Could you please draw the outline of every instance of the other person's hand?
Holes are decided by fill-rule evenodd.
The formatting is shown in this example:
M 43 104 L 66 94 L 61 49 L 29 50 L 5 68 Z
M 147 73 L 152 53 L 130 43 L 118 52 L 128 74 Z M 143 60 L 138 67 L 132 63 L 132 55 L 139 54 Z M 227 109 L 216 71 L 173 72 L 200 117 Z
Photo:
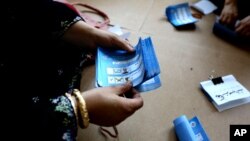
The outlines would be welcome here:
M 236 27 L 235 31 L 239 34 L 243 36 L 250 37 L 250 15 L 246 17 L 239 22 L 236 26 Z
M 225 4 L 220 16 L 220 21 L 222 24 L 229 25 L 234 25 L 237 19 L 238 13 L 237 4 L 235 2 L 231 2 L 229 3 L 225 3 Z

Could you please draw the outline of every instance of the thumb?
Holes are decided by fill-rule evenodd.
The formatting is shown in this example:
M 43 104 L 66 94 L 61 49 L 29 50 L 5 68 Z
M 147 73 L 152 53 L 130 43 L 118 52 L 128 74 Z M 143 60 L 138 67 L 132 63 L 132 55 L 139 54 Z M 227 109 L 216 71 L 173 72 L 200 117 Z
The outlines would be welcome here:
M 129 98 L 124 98 L 126 105 L 131 109 L 129 110 L 135 111 L 143 106 L 143 100 L 139 92 L 133 88 L 132 87 L 129 91 L 129 93 L 125 96 L 129 96 Z
M 115 40 L 117 41 L 114 41 L 115 45 L 116 46 L 121 49 L 125 50 L 129 52 L 133 52 L 134 50 L 133 46 L 132 46 L 128 40 L 125 40 L 117 36 Z
M 135 112 L 136 110 L 140 109 L 143 105 L 143 101 L 142 97 L 138 96 L 139 97 L 135 97 L 131 99 L 127 98 L 123 98 L 123 101 L 126 107 L 131 114 Z
M 133 47 L 129 42 L 130 41 L 124 40 L 122 41 L 120 47 L 121 45 L 123 49 L 129 52 L 134 52 L 135 51 Z
M 132 89 L 132 83 L 130 82 L 129 82 L 125 83 L 125 84 L 120 86 L 116 86 L 117 95 L 122 96 L 126 95 L 124 94 L 126 93 Z

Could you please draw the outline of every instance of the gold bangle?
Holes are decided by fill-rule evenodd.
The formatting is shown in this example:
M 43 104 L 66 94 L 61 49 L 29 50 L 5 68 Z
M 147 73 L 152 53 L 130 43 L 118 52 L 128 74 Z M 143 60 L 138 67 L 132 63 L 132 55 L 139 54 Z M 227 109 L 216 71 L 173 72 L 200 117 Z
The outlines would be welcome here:
M 65 94 L 69 99 L 71 102 L 74 112 L 76 116 L 77 125 L 79 122 L 78 118 L 79 119 L 78 115 L 78 111 L 76 98 L 72 95 L 68 93 L 65 93 Z
M 79 125 L 81 128 L 87 128 L 89 124 L 89 118 L 87 109 L 86 104 L 86 103 L 79 90 L 78 89 L 74 89 L 72 94 L 75 96 L 78 103 L 77 106 L 80 112 L 79 117 L 80 115 L 79 119 L 78 117 Z

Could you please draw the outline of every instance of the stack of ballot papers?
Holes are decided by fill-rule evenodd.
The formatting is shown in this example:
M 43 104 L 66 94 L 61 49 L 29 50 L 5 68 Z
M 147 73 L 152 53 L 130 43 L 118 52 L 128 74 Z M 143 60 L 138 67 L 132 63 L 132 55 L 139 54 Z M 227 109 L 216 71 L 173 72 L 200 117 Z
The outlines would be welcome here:
M 201 88 L 204 92 L 208 98 L 213 104 L 217 109 L 218 111 L 222 111 L 238 106 L 249 103 L 250 101 L 250 94 L 248 90 L 242 85 L 237 81 L 233 75 L 228 75 L 226 76 L 220 77 L 212 79 L 213 80 L 208 80 L 200 82 Z
M 138 91 L 143 92 L 155 89 L 161 86 L 161 83 L 159 75 L 160 73 L 160 69 L 159 65 L 154 49 L 151 38 L 150 37 L 143 39 L 140 38 L 137 45 L 134 47 L 136 51 L 132 52 L 128 52 L 123 50 L 116 50 L 106 49 L 99 47 L 97 51 L 96 66 L 96 87 L 113 86 L 125 84 L 128 81 L 132 82 L 133 85 Z

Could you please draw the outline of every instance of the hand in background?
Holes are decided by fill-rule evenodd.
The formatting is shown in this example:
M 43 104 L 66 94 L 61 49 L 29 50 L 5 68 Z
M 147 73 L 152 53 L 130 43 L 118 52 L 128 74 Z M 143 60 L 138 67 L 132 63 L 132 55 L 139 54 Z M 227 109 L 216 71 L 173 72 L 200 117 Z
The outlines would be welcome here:
M 238 13 L 237 4 L 235 2 L 231 2 L 229 3 L 225 3 L 225 4 L 220 16 L 220 21 L 222 24 L 229 25 L 234 25 L 237 19 Z
M 92 123 L 103 126 L 113 126 L 118 124 L 134 113 L 137 110 L 143 106 L 143 99 L 141 98 L 139 93 L 134 89 L 133 89 L 131 84 L 127 82 L 127 84 L 120 86 L 107 87 L 97 88 L 87 91 L 83 92 L 82 94 L 86 102 L 87 107 L 89 114 L 91 124 Z M 125 94 L 128 94 L 130 98 L 121 97 Z
M 236 25 L 236 27 L 235 31 L 239 34 L 243 36 L 245 36 L 250 37 L 250 15 L 246 17 L 239 22 L 240 23 Z

